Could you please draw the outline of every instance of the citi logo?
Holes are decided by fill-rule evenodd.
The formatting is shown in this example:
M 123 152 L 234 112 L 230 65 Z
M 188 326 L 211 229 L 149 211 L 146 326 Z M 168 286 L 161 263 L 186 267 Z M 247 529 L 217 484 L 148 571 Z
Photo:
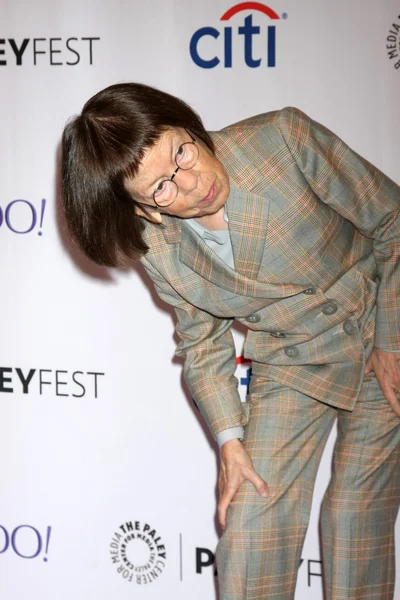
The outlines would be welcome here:
M 253 12 L 263 13 L 263 20 L 269 19 L 271 22 L 282 19 L 274 10 L 267 6 L 258 2 L 243 2 L 232 7 L 224 13 L 220 19 L 223 22 L 227 22 L 239 13 L 253 11 L 243 18 L 243 22 L 236 27 L 226 26 L 220 29 L 208 26 L 198 29 L 193 35 L 190 42 L 190 55 L 196 65 L 205 69 L 212 69 L 223 63 L 224 68 L 231 68 L 233 61 L 233 51 L 237 44 L 243 44 L 244 56 L 244 63 L 251 68 L 256 68 L 263 65 L 269 68 L 276 67 L 276 25 L 271 24 L 262 26 L 253 23 Z M 253 40 L 261 35 L 262 56 L 254 56 Z M 286 20 L 287 14 L 283 13 L 282 18 Z M 222 39 L 217 42 L 212 41 L 221 37 Z M 213 52 L 218 52 L 213 57 Z

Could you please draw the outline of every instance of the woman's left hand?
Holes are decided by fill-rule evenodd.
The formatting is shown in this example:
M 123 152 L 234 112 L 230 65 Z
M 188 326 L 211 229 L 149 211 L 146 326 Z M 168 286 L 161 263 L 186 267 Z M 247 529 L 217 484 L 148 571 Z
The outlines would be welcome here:
M 268 485 L 255 470 L 251 459 L 241 442 L 237 439 L 233 439 L 226 442 L 222 445 L 220 455 L 221 457 L 219 479 L 219 485 L 220 497 L 218 505 L 218 513 L 219 521 L 223 530 L 226 528 L 226 523 L 227 509 L 236 493 L 244 481 L 248 480 L 253 484 L 258 494 L 266 499 L 269 495 L 269 489 Z
M 397 416 L 400 417 L 400 403 L 397 394 L 400 393 L 400 353 L 388 352 L 375 348 L 366 364 L 365 371 L 365 376 L 373 370 L 384 394 Z

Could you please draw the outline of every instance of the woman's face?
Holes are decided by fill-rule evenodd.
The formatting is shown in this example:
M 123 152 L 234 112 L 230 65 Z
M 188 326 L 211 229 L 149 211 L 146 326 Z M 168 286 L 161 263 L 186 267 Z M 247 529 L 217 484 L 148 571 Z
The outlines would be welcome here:
M 181 145 L 192 140 L 187 131 L 182 128 L 172 128 L 165 131 L 154 145 L 146 151 L 136 176 L 125 181 L 125 186 L 135 200 L 148 207 L 154 207 L 152 214 L 156 217 L 162 214 L 167 214 L 184 218 L 198 218 L 214 214 L 219 211 L 226 202 L 229 192 L 229 181 L 228 176 L 221 163 L 204 143 L 196 139 L 199 155 L 196 165 L 188 170 L 178 170 L 174 178 L 178 188 L 178 193 L 173 203 L 166 207 L 158 207 L 154 201 L 153 194 L 158 186 L 166 179 L 170 179 L 177 167 L 175 160 L 178 151 Z

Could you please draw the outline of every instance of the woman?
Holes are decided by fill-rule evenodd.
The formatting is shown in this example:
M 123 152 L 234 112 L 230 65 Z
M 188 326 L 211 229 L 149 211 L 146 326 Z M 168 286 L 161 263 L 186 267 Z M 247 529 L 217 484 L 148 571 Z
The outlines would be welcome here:
M 161 298 L 176 308 L 179 343 L 176 354 L 183 357 L 185 381 L 221 448 L 219 518 L 224 532 L 218 546 L 217 557 L 222 600 L 290 599 L 293 595 L 310 510 L 313 485 L 323 448 L 336 416 L 339 424 L 334 456 L 333 475 L 322 505 L 322 536 L 325 586 L 327 599 L 392 598 L 394 582 L 394 526 L 400 498 L 400 407 L 397 395 L 400 389 L 400 294 L 400 190 L 393 182 L 347 147 L 341 140 L 298 110 L 290 108 L 253 117 L 214 133 L 207 133 L 197 115 L 183 101 L 155 89 L 134 83 L 111 86 L 94 96 L 65 128 L 63 139 L 63 203 L 70 230 L 83 251 L 97 263 L 110 266 L 123 265 L 127 259 L 138 258 L 149 273 Z M 230 329 L 233 318 L 248 326 L 244 354 L 254 362 L 248 402 L 241 404 L 237 390 L 235 352 Z

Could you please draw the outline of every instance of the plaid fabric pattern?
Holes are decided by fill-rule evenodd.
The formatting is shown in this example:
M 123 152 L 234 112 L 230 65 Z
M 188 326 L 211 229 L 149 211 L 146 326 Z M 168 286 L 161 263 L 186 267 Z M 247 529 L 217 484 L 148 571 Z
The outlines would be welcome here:
M 243 354 L 253 360 L 254 372 L 338 408 L 353 409 L 362 384 L 365 361 L 375 343 L 379 348 L 398 350 L 400 338 L 400 188 L 352 150 L 334 134 L 296 109 L 288 108 L 248 119 L 213 134 L 218 156 L 230 175 L 231 189 L 227 207 L 236 270 L 230 269 L 182 219 L 163 215 L 163 226 L 146 224 L 145 237 L 150 249 L 142 260 L 161 298 L 176 308 L 179 342 L 176 353 L 185 359 L 184 375 L 191 393 L 214 435 L 227 428 L 242 425 L 246 419 L 237 389 L 235 353 L 230 327 L 234 317 L 249 327 Z M 329 302 L 335 310 L 327 312 Z
M 360 394 L 353 412 L 336 409 L 276 382 L 255 375 L 250 386 L 250 417 L 245 429 L 244 444 L 258 473 L 269 483 L 271 495 L 268 499 L 261 498 L 249 482 L 243 483 L 228 510 L 227 528 L 217 547 L 217 560 L 221 600 L 293 600 L 303 542 L 308 523 L 315 478 L 323 449 L 334 420 L 338 416 L 338 434 L 334 453 L 333 476 L 322 504 L 323 569 L 327 600 L 392 600 L 394 588 L 394 525 L 400 500 L 400 423 L 382 393 L 374 376 L 368 377 L 361 386 Z

